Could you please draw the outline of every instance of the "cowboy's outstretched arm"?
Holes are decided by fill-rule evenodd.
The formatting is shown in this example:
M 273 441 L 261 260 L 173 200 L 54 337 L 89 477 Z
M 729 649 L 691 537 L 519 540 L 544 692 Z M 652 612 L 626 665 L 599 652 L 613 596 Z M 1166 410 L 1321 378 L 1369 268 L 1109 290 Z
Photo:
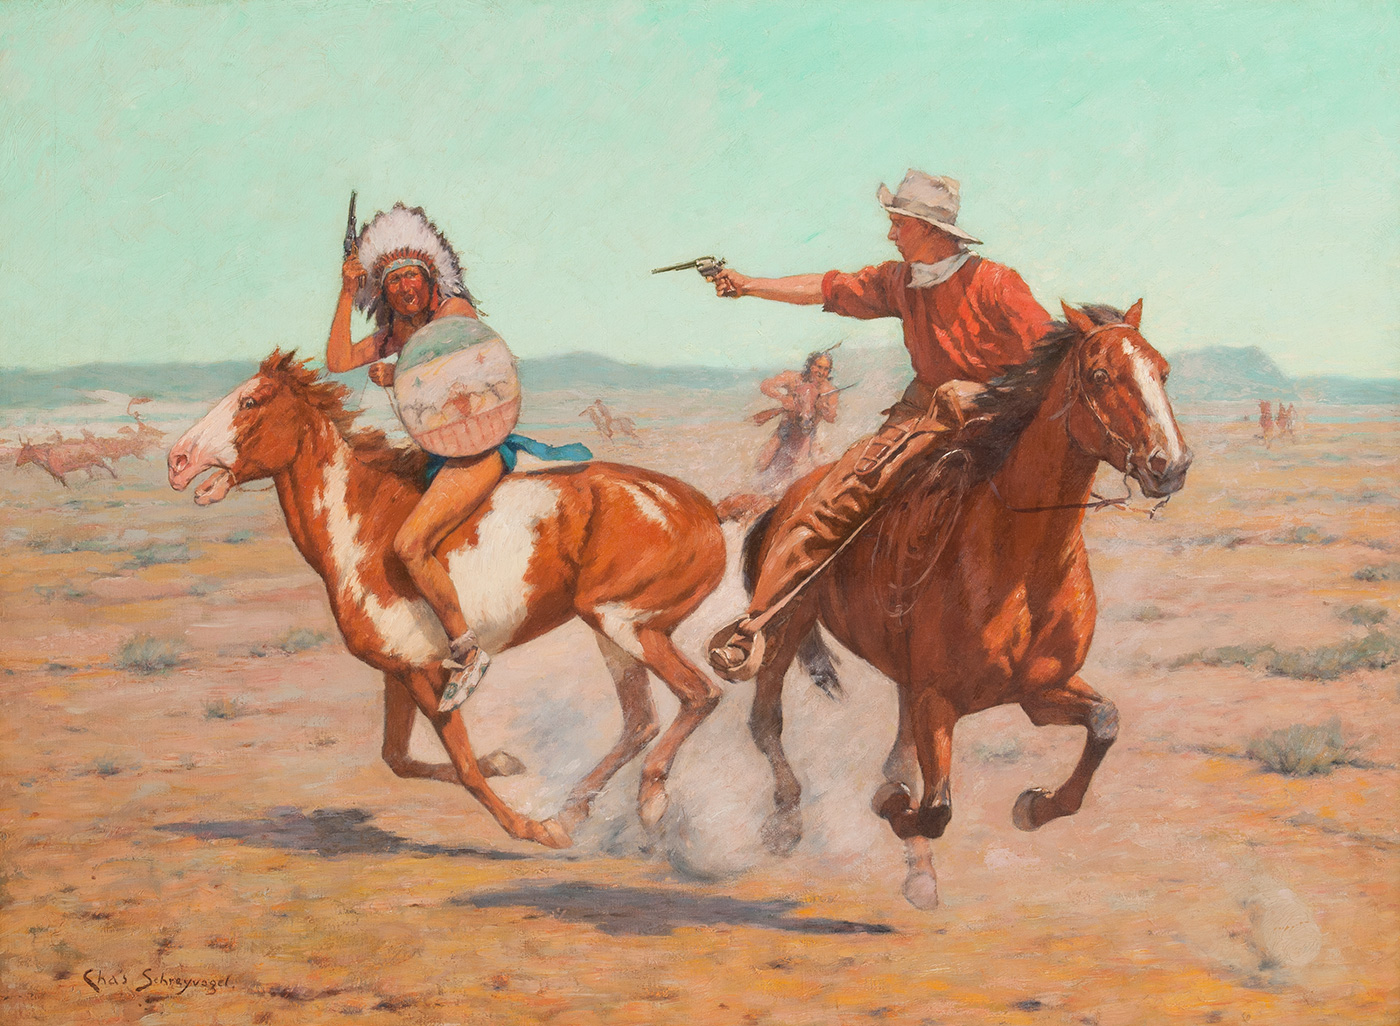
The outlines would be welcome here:
M 727 268 L 713 278 L 718 296 L 729 298 L 749 296 L 797 305 L 817 305 L 823 303 L 822 286 L 823 274 L 797 275 L 770 279 L 749 277 Z
M 342 373 L 374 361 L 379 351 L 375 335 L 368 336 L 356 343 L 351 340 L 351 319 L 354 298 L 365 273 L 355 254 L 351 253 L 345 260 L 342 269 L 342 286 L 328 340 L 326 356 L 326 367 L 329 372 Z

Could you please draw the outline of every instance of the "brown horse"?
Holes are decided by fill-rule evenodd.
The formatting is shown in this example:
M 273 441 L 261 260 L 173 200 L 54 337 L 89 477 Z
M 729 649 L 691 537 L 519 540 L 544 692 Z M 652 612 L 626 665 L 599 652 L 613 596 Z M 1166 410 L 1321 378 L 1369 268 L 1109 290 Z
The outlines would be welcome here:
M 1056 790 L 1029 789 L 1016 801 L 1012 821 L 1026 831 L 1078 810 L 1094 772 L 1118 733 L 1117 709 L 1077 676 L 1089 649 L 1097 609 L 1080 525 L 1101 460 L 1137 481 L 1144 495 L 1161 499 L 1180 489 L 1191 460 L 1164 391 L 1167 363 L 1139 334 L 1141 300 L 1126 313 L 1100 306 L 1065 308 L 1068 323 L 1056 324 L 1026 363 L 994 383 L 977 402 L 988 417 L 979 436 L 975 423 L 958 450 L 977 471 L 954 501 L 950 525 L 940 538 L 923 508 L 916 495 L 891 504 L 794 603 L 789 617 L 769 630 L 767 655 L 758 676 L 749 727 L 774 771 L 776 808 L 762 832 L 769 850 L 785 854 L 801 839 L 800 787 L 783 750 L 781 696 L 784 677 L 795 656 L 811 667 L 814 624 L 821 622 L 840 642 L 897 683 L 900 711 L 897 740 L 885 765 L 886 784 L 874 796 L 873 807 L 906 842 L 909 871 L 904 893 L 915 906 L 936 907 L 937 888 L 928 839 L 940 837 L 951 817 L 950 772 L 954 724 L 963 716 L 1004 704 L 1020 704 L 1035 725 L 1082 724 L 1089 733 L 1081 758 L 1069 779 Z M 750 578 L 781 522 L 820 478 L 821 469 L 793 486 L 767 519 L 758 523 L 746 542 L 745 565 Z M 934 555 L 911 572 L 887 539 L 925 540 Z M 923 782 L 916 807 L 915 757 Z
M 342 406 L 349 389 L 321 379 L 290 354 L 276 353 L 178 440 L 168 455 L 169 484 L 182 491 L 206 470 L 216 471 L 194 494 L 200 506 L 220 501 L 237 483 L 272 478 L 292 538 L 307 562 L 324 579 L 338 626 L 350 652 L 385 675 L 384 759 L 397 775 L 462 783 L 513 837 L 564 848 L 604 784 L 657 736 L 660 727 L 647 682 L 650 669 L 679 697 L 681 710 L 644 762 L 639 798 L 642 821 L 653 827 L 667 808 L 666 779 L 679 746 L 714 709 L 722 693 L 674 647 L 670 634 L 720 582 L 725 562 L 724 542 L 714 508 L 704 496 L 682 482 L 641 469 L 602 463 L 507 475 L 481 507 L 444 541 L 437 554 L 455 582 L 463 609 L 490 653 L 520 645 L 578 617 L 593 628 L 623 707 L 623 733 L 613 749 L 576 785 L 556 819 L 536 821 L 516 813 L 493 792 L 473 754 L 460 710 L 437 712 L 445 682 L 446 635 L 393 552 L 393 537 L 423 491 L 424 453 L 390 448 L 381 432 L 351 429 L 354 415 Z M 407 755 L 415 708 L 432 722 L 452 764 L 422 764 Z
M 41 468 L 64 487 L 69 487 L 65 476 L 77 470 L 86 470 L 89 479 L 95 478 L 95 469 L 104 469 L 114 480 L 117 475 L 95 439 L 67 439 L 58 434 L 55 440 L 35 444 L 23 439 L 14 464 L 17 468 L 26 464 L 33 464 Z

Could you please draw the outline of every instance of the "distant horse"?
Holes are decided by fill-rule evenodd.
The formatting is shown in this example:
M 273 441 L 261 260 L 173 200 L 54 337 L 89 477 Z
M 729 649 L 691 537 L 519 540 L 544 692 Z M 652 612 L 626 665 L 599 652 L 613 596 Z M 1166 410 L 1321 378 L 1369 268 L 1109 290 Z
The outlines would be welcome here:
M 96 469 L 105 470 L 114 480 L 117 476 L 107 457 L 95 440 L 65 439 L 59 434 L 56 440 L 35 444 L 23 439 L 16 456 L 15 467 L 31 464 L 40 467 L 64 487 L 68 487 L 66 476 L 77 470 L 86 470 L 90 479 L 94 478 Z
M 612 441 L 617 432 L 636 442 L 641 441 L 633 421 L 630 417 L 616 415 L 598 398 L 581 412 L 579 416 L 589 416 L 599 433 L 607 440 Z
M 1089 732 L 1079 764 L 1057 790 L 1029 789 L 1016 801 L 1012 821 L 1026 831 L 1079 810 L 1093 773 L 1117 735 L 1117 709 L 1077 676 L 1088 652 L 1097 610 L 1080 526 L 1100 460 L 1136 479 L 1145 497 L 1164 498 L 1182 487 L 1191 458 L 1164 391 L 1167 363 L 1139 334 L 1141 300 L 1125 314 L 1103 306 L 1064 309 L 1069 322 L 1056 324 L 1025 364 L 996 381 L 977 402 L 988 417 L 979 436 L 975 420 L 949 459 L 961 456 L 972 469 L 959 490 L 898 496 L 792 604 L 788 617 L 770 626 L 750 719 L 751 732 L 774 771 L 776 809 L 764 825 L 763 838 L 770 850 L 786 854 L 801 839 L 800 786 L 781 745 L 783 679 L 796 655 L 810 666 L 810 646 L 818 621 L 840 642 L 897 683 L 900 709 L 897 740 L 884 766 L 887 782 L 874 796 L 873 808 L 906 843 L 909 871 L 904 893 L 915 906 L 936 907 L 937 887 L 928 839 L 941 836 L 951 816 L 950 775 L 954 724 L 963 716 L 1004 704 L 1020 704 L 1035 725 L 1080 724 Z M 745 541 L 745 568 L 749 579 L 776 535 L 776 529 L 821 477 L 821 469 L 796 483 Z M 923 782 L 916 805 L 915 755 Z M 911 568 L 906 555 L 926 552 Z
M 617 744 L 573 790 L 557 818 L 538 822 L 515 812 L 493 792 L 473 754 L 460 710 L 437 712 L 446 677 L 447 637 L 392 550 L 393 537 L 423 491 L 424 452 L 391 448 L 380 431 L 351 429 L 355 414 L 342 406 L 349 389 L 320 379 L 292 354 L 273 353 L 250 380 L 236 388 L 175 443 L 168 456 L 169 484 L 182 491 L 206 470 L 216 470 L 194 493 L 198 505 L 217 503 L 237 484 L 271 477 L 297 549 L 324 581 L 341 634 L 352 654 L 385 674 L 384 759 L 397 775 L 462 783 L 513 837 L 565 848 L 605 783 L 660 733 L 646 671 L 658 675 L 680 699 L 680 711 L 645 760 L 638 799 L 642 821 L 653 827 L 667 808 L 666 779 L 679 747 L 717 705 L 721 690 L 676 649 L 670 634 L 718 586 L 725 564 L 724 539 L 712 504 L 681 481 L 642 469 L 599 463 L 508 475 L 474 514 L 442 543 L 438 554 L 456 586 L 463 610 L 491 654 L 522 644 L 578 617 L 593 629 L 623 706 L 623 732 Z M 407 755 L 415 708 L 432 722 L 452 764 L 422 764 Z

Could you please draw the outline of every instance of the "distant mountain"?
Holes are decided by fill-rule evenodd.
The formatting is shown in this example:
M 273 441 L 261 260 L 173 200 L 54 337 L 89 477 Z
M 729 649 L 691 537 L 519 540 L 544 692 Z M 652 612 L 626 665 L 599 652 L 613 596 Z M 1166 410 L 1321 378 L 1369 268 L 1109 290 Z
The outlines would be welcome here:
M 1359 405 L 1400 405 L 1400 379 L 1317 376 L 1289 379 L 1261 349 L 1252 347 L 1214 347 L 1173 353 L 1170 392 L 1175 401 L 1246 400 L 1265 399 Z M 213 401 L 255 372 L 255 361 L 227 361 L 207 364 L 94 364 L 48 371 L 0 368 L 0 406 L 50 410 L 82 402 L 79 392 L 102 389 L 170 401 Z M 778 367 L 747 369 L 629 364 L 586 351 L 551 357 L 521 359 L 519 369 L 526 392 L 575 391 L 582 395 L 682 386 L 697 391 L 752 389 L 763 375 L 778 371 Z M 851 347 L 837 355 L 836 379 L 840 385 L 860 384 L 860 391 L 850 393 L 851 401 L 866 393 L 876 393 L 881 401 L 896 394 L 912 373 L 902 345 Z M 359 393 L 367 379 L 362 369 L 339 378 Z
M 1228 347 L 1218 346 L 1175 353 L 1171 357 L 1171 396 L 1177 400 L 1219 400 L 1300 399 L 1294 384 L 1259 347 Z

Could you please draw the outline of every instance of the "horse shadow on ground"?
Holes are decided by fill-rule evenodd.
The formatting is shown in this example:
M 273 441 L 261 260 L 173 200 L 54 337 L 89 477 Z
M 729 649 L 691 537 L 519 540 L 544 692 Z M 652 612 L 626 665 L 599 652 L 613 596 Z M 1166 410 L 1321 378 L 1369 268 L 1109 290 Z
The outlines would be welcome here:
M 809 935 L 890 934 L 896 931 L 887 924 L 794 915 L 802 903 L 784 899 L 754 901 L 655 887 L 610 886 L 579 882 L 559 882 L 550 884 L 527 885 L 481 894 L 468 894 L 449 899 L 450 906 L 483 908 L 526 907 L 563 921 L 590 924 L 607 935 L 670 935 L 677 927 L 730 925 L 747 926 Z
M 258 846 L 310 852 L 323 856 L 354 854 L 415 854 L 495 860 L 523 860 L 531 857 L 521 853 L 466 846 L 452 846 L 412 841 L 367 823 L 373 815 L 361 809 L 317 809 L 307 814 L 293 808 L 275 808 L 261 819 L 169 823 L 160 825 L 154 829 L 204 840 L 231 839 Z

